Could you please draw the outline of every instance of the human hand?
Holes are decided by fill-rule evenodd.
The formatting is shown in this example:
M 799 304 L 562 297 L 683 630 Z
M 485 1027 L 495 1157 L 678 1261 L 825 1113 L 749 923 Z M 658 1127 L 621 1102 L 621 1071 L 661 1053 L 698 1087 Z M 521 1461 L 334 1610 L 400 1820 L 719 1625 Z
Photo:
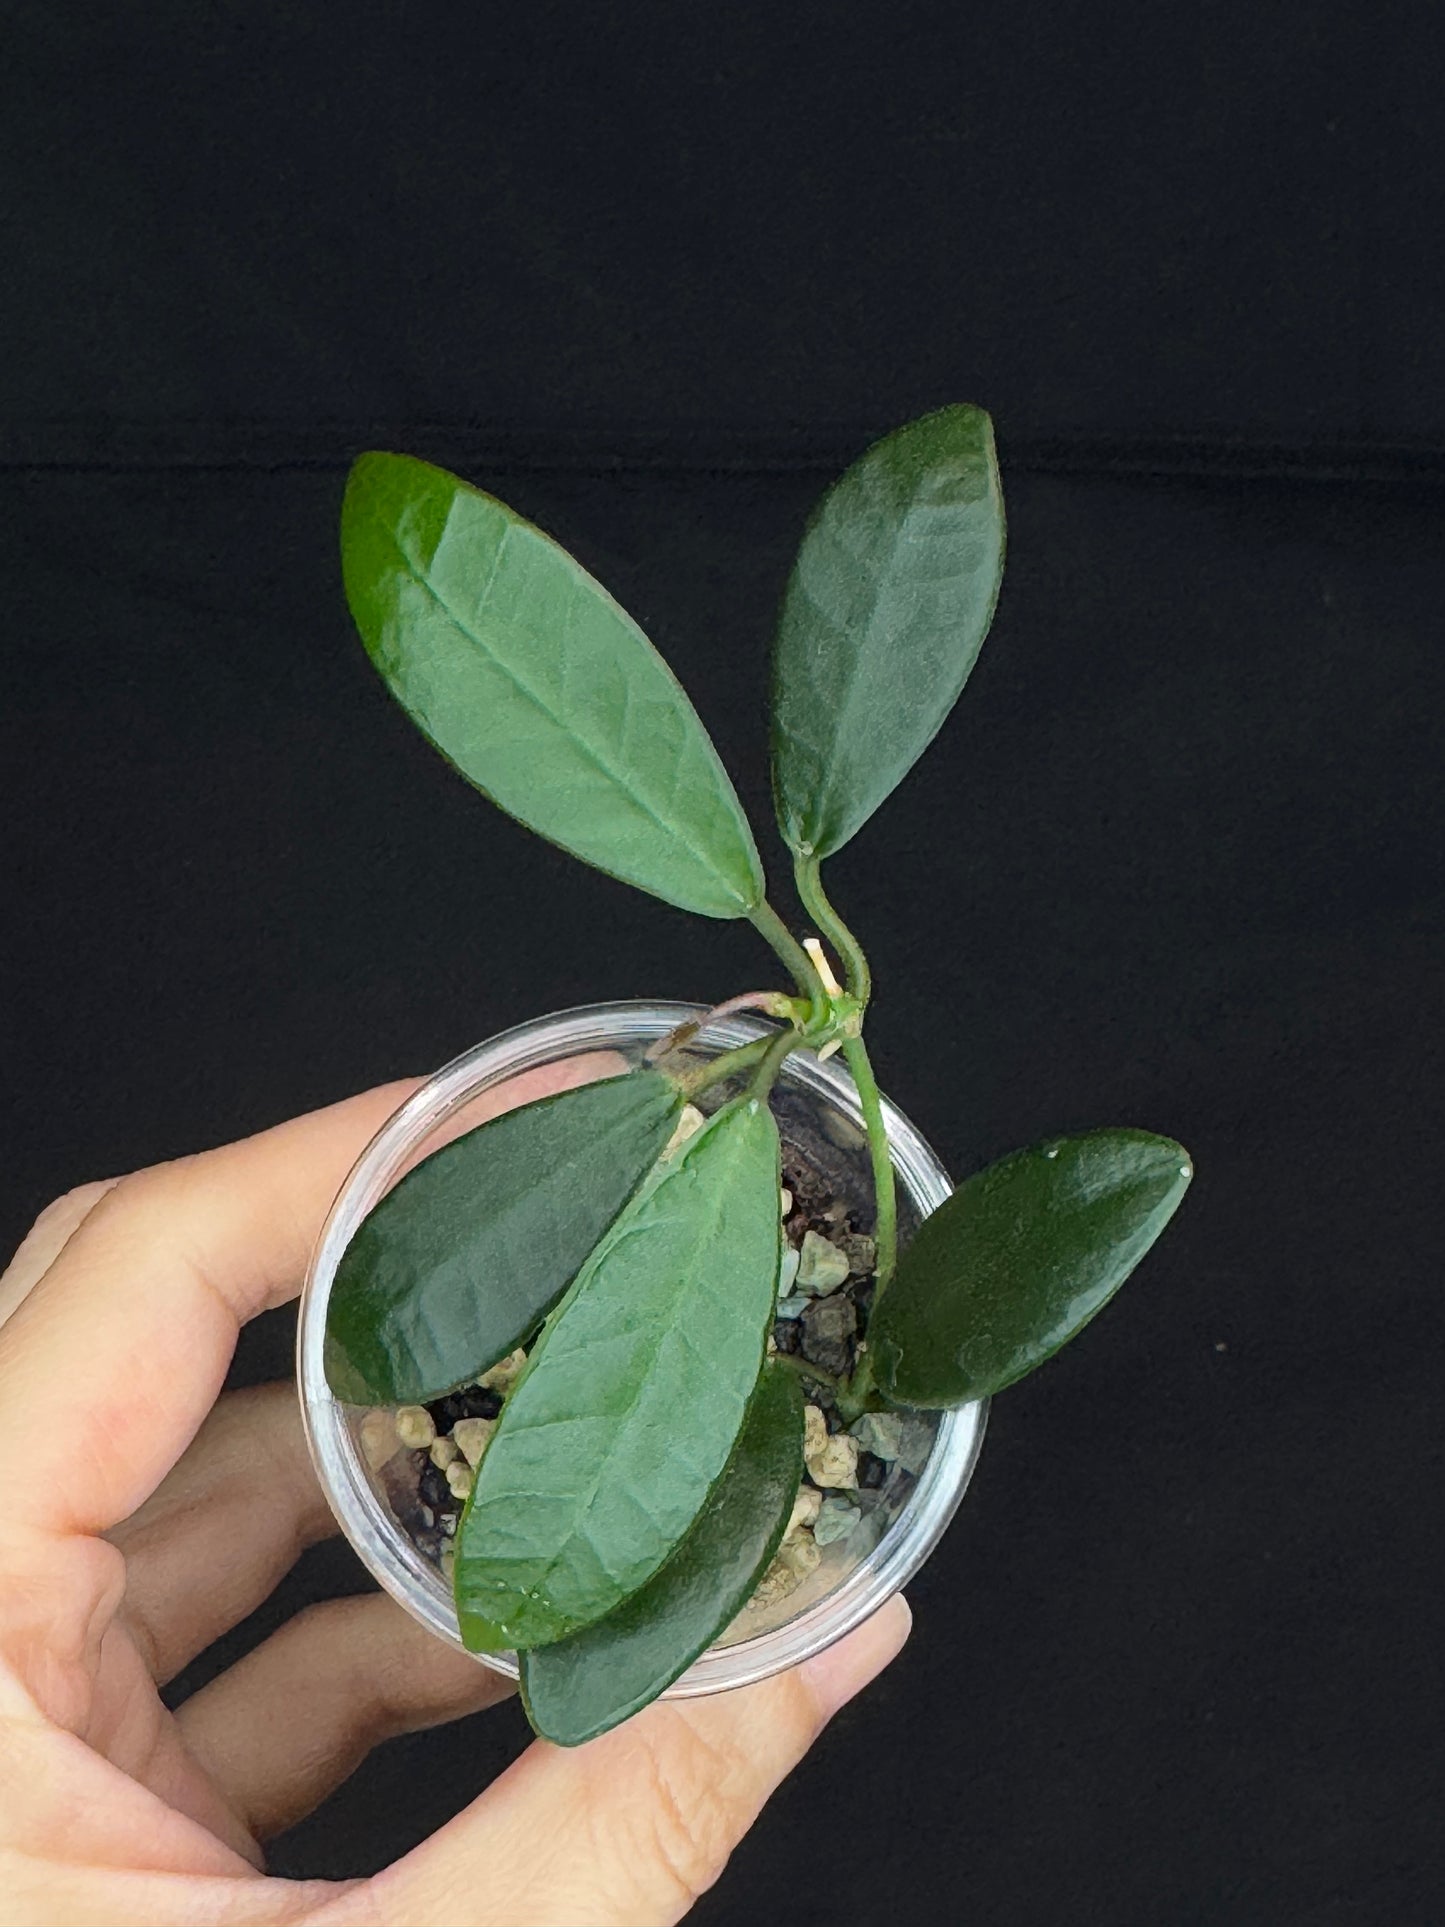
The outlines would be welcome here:
M 907 1607 L 897 1598 L 846 1640 L 794 1672 L 712 1699 L 660 1703 L 586 1747 L 567 1752 L 537 1741 L 494 1785 L 422 1845 L 371 1879 L 336 1883 L 267 1879 L 258 1842 L 299 1820 L 346 1778 L 377 1741 L 490 1705 L 512 1690 L 500 1676 L 432 1637 L 380 1593 L 330 1602 L 305 1611 L 171 1715 L 157 1688 L 262 1602 L 305 1546 L 336 1530 L 311 1470 L 290 1385 L 219 1395 L 241 1323 L 295 1295 L 323 1216 L 357 1154 L 411 1087 L 392 1085 L 215 1151 L 72 1192 L 44 1212 L 0 1281 L 0 1914 L 4 1927 L 251 1927 L 606 1927 L 677 1921 L 715 1877 L 769 1795 L 839 1709 L 892 1659 L 908 1633 Z M 618 1068 L 596 1057 L 516 1080 L 497 1109 Z

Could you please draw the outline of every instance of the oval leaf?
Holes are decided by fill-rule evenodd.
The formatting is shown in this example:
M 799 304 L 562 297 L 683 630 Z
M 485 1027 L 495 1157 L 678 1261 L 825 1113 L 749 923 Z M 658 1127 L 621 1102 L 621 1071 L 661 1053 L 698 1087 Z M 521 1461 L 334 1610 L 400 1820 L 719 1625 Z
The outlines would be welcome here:
M 918 1229 L 876 1309 L 869 1340 L 879 1384 L 898 1403 L 927 1408 L 954 1407 L 990 1395 L 1032 1371 L 1068 1341 L 1097 1313 L 1141 1261 L 1175 1211 L 1193 1174 L 1188 1154 L 1174 1141 L 1137 1130 L 1113 1129 L 1059 1140 L 1012 1154 L 969 1179 Z
M 981 409 L 961 404 L 923 417 L 876 443 L 828 492 L 813 515 L 785 593 L 775 650 L 773 705 L 773 780 L 778 821 L 789 846 L 805 855 L 828 856 L 849 840 L 901 780 L 934 737 L 958 698 L 991 623 L 1003 570 L 1005 524 L 991 420 Z
M 762 900 L 763 882 L 756 847 L 736 793 L 698 716 L 675 677 L 636 624 L 569 554 L 504 505 L 437 468 L 407 457 L 371 452 L 351 470 L 342 512 L 342 552 L 346 595 L 368 654 L 414 722 L 467 779 L 516 819 L 585 861 L 685 909 L 720 918 L 744 916 Z
M 681 1092 L 656 1071 L 642 1070 L 557 1094 L 501 1115 L 454 1140 L 411 1170 L 362 1222 L 338 1264 L 327 1311 L 326 1371 L 336 1396 L 357 1403 L 393 1404 L 427 1400 L 471 1379 L 509 1353 L 536 1329 L 664 1148 L 681 1107 Z
M 612 1226 L 545 1327 L 486 1452 L 458 1532 L 454 1584 L 464 1642 L 475 1651 L 549 1644 L 604 1616 L 651 1578 L 692 1526 L 729 1457 L 761 1368 L 772 1311 L 781 1237 L 777 1203 L 781 1151 L 768 1107 L 747 1095 L 724 1109 L 657 1170 Z
M 605 1618 L 566 1639 L 521 1656 L 523 1702 L 535 1731 L 560 1745 L 578 1745 L 612 1728 L 657 1698 L 726 1630 L 753 1592 L 781 1542 L 800 1482 L 804 1425 L 802 1391 L 795 1375 L 775 1365 L 765 1367 L 725 1472 L 688 1535 L 655 1577 Z

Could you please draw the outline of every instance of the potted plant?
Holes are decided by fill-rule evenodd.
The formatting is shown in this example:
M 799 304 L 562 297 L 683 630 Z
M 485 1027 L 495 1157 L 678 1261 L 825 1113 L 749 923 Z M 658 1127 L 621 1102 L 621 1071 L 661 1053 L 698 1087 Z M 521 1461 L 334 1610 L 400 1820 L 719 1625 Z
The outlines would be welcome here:
M 989 628 L 1002 574 L 1005 526 L 991 424 L 982 410 L 957 405 L 908 424 L 872 447 L 826 494 L 808 526 L 782 604 L 774 655 L 772 756 L 777 818 L 812 934 L 800 941 L 769 902 L 752 829 L 700 720 L 652 644 L 572 557 L 501 503 L 419 460 L 371 453 L 353 467 L 341 520 L 346 593 L 367 651 L 403 708 L 464 777 L 525 825 L 613 875 L 703 917 L 750 919 L 788 978 L 715 1007 L 618 1005 L 538 1020 L 451 1065 L 399 1112 L 354 1173 L 323 1237 L 303 1304 L 300 1373 L 314 1451 L 341 1520 L 377 1575 L 437 1630 L 518 1674 L 533 1727 L 565 1745 L 593 1738 L 669 1689 L 704 1690 L 762 1675 L 837 1636 L 908 1576 L 940 1533 L 973 1467 L 987 1399 L 1044 1361 L 1093 1317 L 1138 1263 L 1179 1204 L 1192 1170 L 1178 1143 L 1134 1129 L 1060 1137 L 1005 1158 L 951 1190 L 929 1148 L 880 1095 L 865 1040 L 873 984 L 864 951 L 825 893 L 821 866 L 861 828 L 932 740 L 958 697 Z M 489 1093 L 519 1073 L 600 1065 L 607 1073 L 490 1117 Z

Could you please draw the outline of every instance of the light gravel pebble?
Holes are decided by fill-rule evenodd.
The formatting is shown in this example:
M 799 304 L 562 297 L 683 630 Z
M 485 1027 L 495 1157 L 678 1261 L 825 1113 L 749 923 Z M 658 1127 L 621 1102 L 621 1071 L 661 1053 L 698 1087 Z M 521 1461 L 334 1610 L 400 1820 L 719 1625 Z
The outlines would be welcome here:
M 436 1438 L 436 1427 L 431 1415 L 423 1405 L 406 1405 L 399 1408 L 393 1417 L 396 1435 L 403 1445 L 412 1449 L 424 1449 L 429 1447 Z
M 375 1408 L 364 1413 L 358 1428 L 358 1437 L 362 1453 L 369 1468 L 374 1471 L 379 1470 L 391 1460 L 400 1448 L 393 1416 L 388 1410 Z
M 811 1527 L 819 1515 L 823 1503 L 822 1494 L 812 1486 L 802 1485 L 797 1493 L 785 1537 L 791 1536 L 800 1528 Z
M 903 1418 L 901 1414 L 868 1412 L 862 1415 L 850 1428 L 850 1432 L 862 1449 L 887 1462 L 897 1461 L 902 1450 Z
M 525 1366 L 527 1359 L 527 1352 L 519 1347 L 507 1357 L 482 1374 L 477 1382 L 482 1388 L 495 1391 L 505 1397 Z
M 842 1433 L 828 1437 L 821 1447 L 805 1455 L 808 1472 L 815 1484 L 821 1488 L 842 1489 L 857 1487 L 858 1441 Z
M 830 1496 L 823 1503 L 813 1529 L 815 1543 L 821 1547 L 850 1536 L 861 1522 L 861 1513 L 851 1500 Z
M 834 1244 L 815 1230 L 808 1230 L 805 1235 L 800 1250 L 796 1281 L 798 1291 L 811 1296 L 824 1296 L 840 1287 L 849 1277 L 849 1262 L 847 1256 Z
M 670 1157 L 703 1127 L 707 1120 L 705 1114 L 694 1105 L 686 1104 L 683 1108 L 662 1155 L 664 1159 Z
M 474 1468 L 479 1465 L 498 1423 L 495 1419 L 470 1418 L 458 1421 L 453 1428 L 452 1438 L 469 1467 Z
M 822 1555 L 811 1534 L 802 1529 L 796 1536 L 785 1540 L 754 1592 L 750 1605 L 754 1610 L 774 1605 L 794 1592 L 820 1563 Z

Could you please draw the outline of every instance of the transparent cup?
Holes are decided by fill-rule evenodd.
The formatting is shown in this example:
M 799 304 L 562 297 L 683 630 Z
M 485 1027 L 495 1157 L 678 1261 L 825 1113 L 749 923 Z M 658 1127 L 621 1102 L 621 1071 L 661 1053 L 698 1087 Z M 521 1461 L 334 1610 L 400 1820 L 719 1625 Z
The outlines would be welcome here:
M 462 1646 L 449 1582 L 404 1531 L 361 1443 L 362 1410 L 334 1399 L 326 1382 L 322 1355 L 328 1298 L 339 1259 L 362 1219 L 410 1167 L 468 1125 L 468 1114 L 496 1085 L 582 1053 L 611 1051 L 635 1065 L 680 1025 L 706 1015 L 703 1006 L 627 1001 L 572 1009 L 515 1027 L 459 1057 L 431 1077 L 382 1127 L 347 1178 L 320 1236 L 300 1302 L 297 1372 L 308 1443 L 325 1493 L 347 1539 L 382 1587 L 436 1636 Z M 876 1542 L 856 1551 L 836 1542 L 801 1587 L 771 1608 L 751 1609 L 671 1687 L 668 1697 L 694 1697 L 756 1682 L 803 1661 L 845 1636 L 907 1582 L 930 1554 L 961 1501 L 979 1455 L 986 1418 L 986 1400 L 939 1416 L 925 1463 L 908 1479 Z M 802 1051 L 787 1058 L 773 1098 L 786 1144 L 792 1131 L 817 1131 L 866 1185 L 867 1166 L 860 1110 L 851 1080 L 839 1064 Z M 935 1154 L 906 1118 L 885 1100 L 884 1112 L 898 1180 L 900 1239 L 949 1195 L 952 1184 Z M 759 1017 L 736 1015 L 710 1023 L 685 1045 L 688 1056 L 700 1061 L 764 1035 L 773 1027 Z M 514 1679 L 518 1669 L 512 1654 L 488 1654 L 478 1661 Z

